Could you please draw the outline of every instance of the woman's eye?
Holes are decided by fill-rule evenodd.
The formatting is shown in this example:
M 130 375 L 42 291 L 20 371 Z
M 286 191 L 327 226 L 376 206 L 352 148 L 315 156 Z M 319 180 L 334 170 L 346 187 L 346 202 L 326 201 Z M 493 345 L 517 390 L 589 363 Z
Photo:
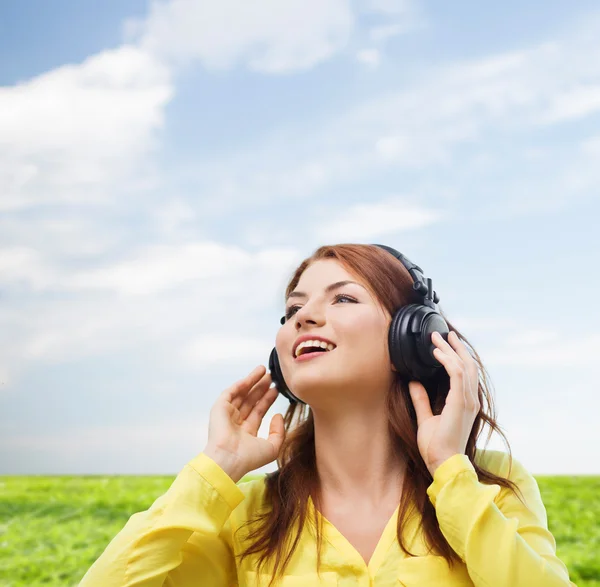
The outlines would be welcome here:
M 295 305 L 289 308 L 286 312 L 285 316 L 287 321 L 288 320 L 296 313 L 300 307 L 301 306 Z M 343 298 L 344 298 L 355 303 L 357 302 L 357 300 L 349 296 L 343 294 L 339 294 L 334 297 L 336 302 Z

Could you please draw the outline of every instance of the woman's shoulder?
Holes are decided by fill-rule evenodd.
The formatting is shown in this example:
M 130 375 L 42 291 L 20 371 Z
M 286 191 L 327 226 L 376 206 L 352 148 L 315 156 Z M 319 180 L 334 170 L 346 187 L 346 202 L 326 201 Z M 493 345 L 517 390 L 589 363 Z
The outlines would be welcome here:
M 482 469 L 509 480 L 515 484 L 524 500 L 527 508 L 534 516 L 534 521 L 543 525 L 547 523 L 547 516 L 539 486 L 535 477 L 521 462 L 503 451 L 476 449 L 475 461 Z M 512 491 L 502 486 L 494 500 L 500 509 L 511 514 L 518 510 L 520 516 L 526 516 Z

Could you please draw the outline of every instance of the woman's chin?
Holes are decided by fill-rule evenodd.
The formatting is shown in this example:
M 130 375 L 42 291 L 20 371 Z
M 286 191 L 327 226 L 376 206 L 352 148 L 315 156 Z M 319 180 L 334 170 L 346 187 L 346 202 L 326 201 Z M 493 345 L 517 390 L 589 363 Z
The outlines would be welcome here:
M 323 385 L 323 377 L 316 377 L 313 379 L 309 377 L 301 376 L 294 379 L 290 388 L 293 394 L 307 404 L 318 403 L 325 398 L 338 398 L 343 396 L 344 390 L 347 386 L 342 384 L 338 385 Z

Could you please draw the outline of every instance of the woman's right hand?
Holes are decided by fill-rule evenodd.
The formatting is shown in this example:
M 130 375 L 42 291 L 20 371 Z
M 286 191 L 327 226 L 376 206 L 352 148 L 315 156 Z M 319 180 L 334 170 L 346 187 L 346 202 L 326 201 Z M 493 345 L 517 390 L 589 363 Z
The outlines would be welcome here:
M 220 465 L 236 482 L 248 472 L 261 467 L 275 460 L 278 456 L 285 437 L 284 420 L 282 414 L 278 413 L 271 418 L 268 438 L 264 439 L 256 436 L 264 416 L 278 396 L 276 387 L 270 388 L 271 376 L 263 365 L 259 365 L 245 377 L 229 387 L 220 395 L 210 411 L 208 439 L 204 453 Z

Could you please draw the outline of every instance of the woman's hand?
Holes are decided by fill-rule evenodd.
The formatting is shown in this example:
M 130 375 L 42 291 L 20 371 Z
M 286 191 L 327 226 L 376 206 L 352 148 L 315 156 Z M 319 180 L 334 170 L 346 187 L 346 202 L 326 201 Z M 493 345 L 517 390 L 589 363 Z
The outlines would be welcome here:
M 466 445 L 476 417 L 481 407 L 478 396 L 479 373 L 477 364 L 464 344 L 454 332 L 449 332 L 448 343 L 436 331 L 432 337 L 432 342 L 438 347 L 434 349 L 434 356 L 444 367 L 450 376 L 450 388 L 442 413 L 434 416 L 426 390 L 420 382 L 409 381 L 409 390 L 417 418 L 417 443 L 421 455 L 432 476 L 439 465 L 455 454 L 465 454 Z
M 270 388 L 272 382 L 271 375 L 263 365 L 259 365 L 246 376 L 223 391 L 211 409 L 209 421 L 207 446 L 203 452 L 213 459 L 237 480 L 243 477 L 246 473 L 269 463 L 277 458 L 286 435 L 283 416 L 278 413 L 271 418 L 268 439 L 263 439 L 257 435 L 264 416 L 279 395 L 276 387 Z

